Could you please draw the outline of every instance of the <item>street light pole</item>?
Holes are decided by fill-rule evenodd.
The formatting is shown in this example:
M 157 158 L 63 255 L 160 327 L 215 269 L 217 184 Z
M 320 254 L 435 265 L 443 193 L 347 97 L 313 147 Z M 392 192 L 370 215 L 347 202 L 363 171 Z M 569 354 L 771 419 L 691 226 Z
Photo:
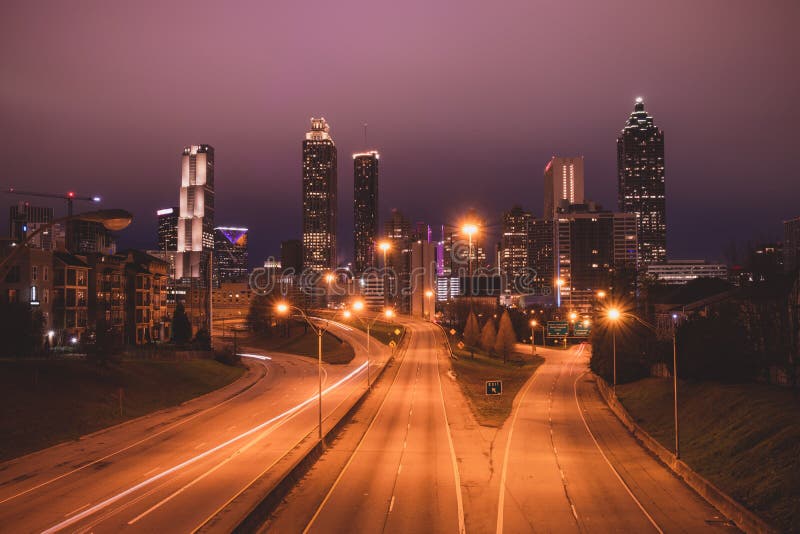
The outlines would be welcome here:
M 613 390 L 616 395 L 617 373 L 616 348 L 616 330 L 615 326 L 612 326 L 612 335 L 613 357 Z
M 323 334 L 324 332 L 321 327 L 317 329 L 318 341 L 318 438 L 321 443 L 322 441 L 322 350 Z
M 679 438 L 679 429 L 678 406 L 677 379 L 677 329 L 675 324 L 673 322 L 673 374 L 674 418 L 675 440 L 675 455 L 676 459 L 680 459 Z

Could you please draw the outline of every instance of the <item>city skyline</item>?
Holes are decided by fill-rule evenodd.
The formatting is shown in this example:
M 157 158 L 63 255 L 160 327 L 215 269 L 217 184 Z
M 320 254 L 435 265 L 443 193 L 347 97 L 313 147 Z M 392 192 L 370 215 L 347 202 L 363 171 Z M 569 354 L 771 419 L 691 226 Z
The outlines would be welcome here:
M 554 153 L 584 155 L 588 197 L 613 210 L 617 199 L 615 139 L 635 97 L 641 96 L 670 138 L 666 156 L 670 258 L 721 258 L 728 243 L 780 238 L 782 220 L 792 218 L 799 185 L 791 178 L 794 107 L 785 105 L 800 88 L 792 53 L 775 54 L 770 51 L 800 49 L 785 14 L 798 6 L 770 4 L 755 12 L 742 3 L 727 5 L 725 22 L 708 42 L 704 20 L 716 14 L 714 7 L 691 4 L 632 10 L 626 2 L 595 6 L 536 7 L 511 2 L 502 19 L 487 6 L 465 9 L 462 30 L 449 27 L 443 7 L 432 8 L 429 21 L 418 21 L 402 10 L 389 33 L 366 29 L 375 63 L 367 78 L 349 64 L 366 40 L 335 30 L 328 64 L 312 74 L 298 66 L 314 64 L 315 50 L 300 46 L 305 22 L 298 7 L 281 11 L 286 28 L 257 29 L 248 21 L 273 19 L 270 9 L 228 10 L 217 20 L 166 5 L 159 18 L 105 5 L 97 8 L 110 22 L 98 28 L 87 15 L 59 8 L 42 13 L 22 4 L 10 9 L 2 49 L 19 53 L 0 57 L 6 80 L 3 110 L 7 184 L 101 195 L 105 206 L 126 204 L 137 217 L 119 245 L 150 248 L 157 223 L 151 211 L 176 203 L 170 184 L 179 176 L 173 153 L 189 142 L 209 142 L 217 148 L 217 220 L 250 228 L 252 261 L 278 253 L 281 241 L 301 237 L 297 141 L 311 116 L 324 116 L 335 126 L 337 146 L 347 154 L 364 149 L 363 122 L 369 122 L 369 144 L 382 152 L 382 222 L 395 206 L 415 220 L 452 224 L 472 206 L 494 222 L 516 202 L 541 217 L 541 168 Z M 571 16 L 576 25 L 571 48 L 532 45 L 553 40 L 555 29 L 544 24 L 534 40 L 520 22 L 532 16 L 542 20 Z M 340 157 L 339 236 L 352 227 L 350 162 Z M 196 72 L 201 66 L 219 73 L 208 87 L 194 87 L 190 93 L 168 91 L 144 98 L 157 86 L 179 86 L 185 72 Z M 188 27 L 232 36 L 187 57 L 181 41 Z M 246 43 L 249 50 L 297 49 L 295 53 L 249 61 L 246 68 L 231 59 Z M 143 45 L 135 34 L 112 31 L 123 19 L 149 26 L 153 42 Z M 357 20 L 352 6 L 323 8 L 341 28 Z M 507 23 L 503 39 L 472 42 L 470 30 L 498 27 Z M 34 42 L 18 30 L 34 19 L 54 29 Z M 113 65 L 119 56 L 140 58 L 121 72 Z M 41 68 L 45 57 L 61 57 L 61 66 L 53 71 Z M 339 240 L 339 253 L 352 258 L 351 239 Z M 417 29 L 415 45 L 402 37 L 400 27 Z M 720 189 L 726 192 L 725 203 L 707 201 Z M 539 84 L 540 72 L 553 72 L 553 83 Z M 499 58 L 516 69 L 492 67 L 493 58 Z M 68 77 L 75 71 L 85 72 L 79 84 Z M 414 59 L 403 52 L 409 45 L 419 49 Z M 472 73 L 482 70 L 494 74 L 477 80 Z M 626 42 L 647 35 L 634 50 Z M 603 29 L 592 25 L 598 19 L 608 22 Z M 497 158 L 500 153 L 516 154 L 515 159 Z M 700 54 L 686 52 L 700 42 Z M 326 91 L 311 90 L 324 82 Z M 405 87 L 397 99 L 394 87 Z

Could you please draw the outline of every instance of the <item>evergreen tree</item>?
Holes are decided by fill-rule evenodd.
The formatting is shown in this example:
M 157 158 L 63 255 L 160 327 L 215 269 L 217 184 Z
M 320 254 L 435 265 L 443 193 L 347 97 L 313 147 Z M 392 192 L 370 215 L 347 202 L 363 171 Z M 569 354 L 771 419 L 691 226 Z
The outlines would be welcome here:
M 469 313 L 463 335 L 463 341 L 470 349 L 474 358 L 474 347 L 477 346 L 480 338 L 480 330 L 477 319 L 473 311 Z
M 172 339 L 175 344 L 186 344 L 191 338 L 191 325 L 185 310 L 183 303 L 177 303 L 172 320 Z
M 496 332 L 493 319 L 490 317 L 485 323 L 481 333 L 480 347 L 483 349 L 493 355 L 496 338 Z
M 507 362 L 508 357 L 513 350 L 517 341 L 516 334 L 508 311 L 506 310 L 501 317 L 494 347 L 494 351 L 499 354 L 502 355 L 504 363 Z
M 264 295 L 257 295 L 252 298 L 248 312 L 247 319 L 248 327 L 255 332 L 270 334 L 271 330 L 270 326 L 272 319 L 272 301 L 271 297 Z

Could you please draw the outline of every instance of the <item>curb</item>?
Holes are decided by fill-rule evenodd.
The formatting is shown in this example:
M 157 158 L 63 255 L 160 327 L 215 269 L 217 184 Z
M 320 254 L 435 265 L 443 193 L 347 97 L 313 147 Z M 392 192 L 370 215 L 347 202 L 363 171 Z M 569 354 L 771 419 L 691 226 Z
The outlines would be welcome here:
M 258 503 L 257 502 L 231 532 L 238 533 L 248 533 L 257 531 L 281 503 L 285 497 L 294 487 L 306 475 L 328 447 L 338 436 L 366 400 L 371 390 L 365 390 L 349 409 L 344 413 L 336 424 L 325 433 L 321 442 L 317 442 L 310 450 L 291 463 L 288 471 L 273 486 Z M 373 385 L 382 378 L 387 367 L 399 356 L 400 352 L 406 350 L 408 337 L 404 334 L 401 343 L 394 354 L 390 356 L 373 381 Z M 305 439 L 312 435 L 308 434 Z
M 779 532 L 765 521 L 696 472 L 684 462 L 679 459 L 635 422 L 603 378 L 591 373 L 603 399 L 614 414 L 639 442 L 703 498 L 734 523 L 744 532 L 750 534 L 775 534 Z

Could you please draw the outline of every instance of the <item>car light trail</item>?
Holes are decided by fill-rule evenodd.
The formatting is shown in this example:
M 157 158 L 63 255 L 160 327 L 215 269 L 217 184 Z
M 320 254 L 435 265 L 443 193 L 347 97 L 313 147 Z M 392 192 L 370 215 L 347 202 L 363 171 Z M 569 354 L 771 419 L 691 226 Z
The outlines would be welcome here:
M 255 354 L 243 353 L 238 353 L 237 356 L 244 357 L 246 357 L 260 360 L 264 361 L 265 360 L 272 360 L 272 358 L 268 356 L 259 355 Z

